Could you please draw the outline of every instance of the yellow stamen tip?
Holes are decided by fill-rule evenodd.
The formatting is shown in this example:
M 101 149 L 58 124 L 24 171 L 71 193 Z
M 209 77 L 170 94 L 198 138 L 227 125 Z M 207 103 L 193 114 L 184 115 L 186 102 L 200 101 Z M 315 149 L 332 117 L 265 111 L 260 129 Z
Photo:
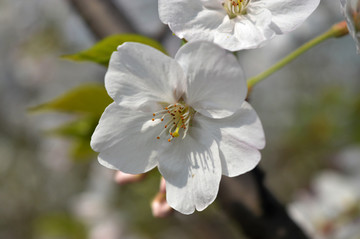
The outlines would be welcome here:
M 174 137 L 178 137 L 179 135 L 180 134 L 176 131 L 177 132 L 172 133 L 173 138 Z

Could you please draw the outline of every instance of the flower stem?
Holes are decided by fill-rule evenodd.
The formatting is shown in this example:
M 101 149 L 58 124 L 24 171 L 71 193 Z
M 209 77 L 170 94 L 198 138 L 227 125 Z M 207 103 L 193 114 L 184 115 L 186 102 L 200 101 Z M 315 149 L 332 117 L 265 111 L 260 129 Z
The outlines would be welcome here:
M 282 59 L 271 67 L 265 71 L 253 77 L 248 80 L 248 88 L 251 88 L 256 84 L 266 78 L 280 69 L 310 49 L 324 41 L 330 38 L 336 37 L 340 37 L 344 36 L 348 34 L 348 30 L 345 21 L 336 24 L 332 26 L 329 30 L 304 44 L 294 51 L 287 56 Z

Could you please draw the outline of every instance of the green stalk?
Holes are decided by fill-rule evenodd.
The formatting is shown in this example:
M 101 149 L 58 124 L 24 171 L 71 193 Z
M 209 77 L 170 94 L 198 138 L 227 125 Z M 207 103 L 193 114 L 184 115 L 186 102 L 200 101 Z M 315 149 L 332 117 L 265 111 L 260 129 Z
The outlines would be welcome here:
M 348 34 L 348 32 L 347 27 L 345 22 L 340 22 L 340 23 L 333 25 L 329 30 L 322 34 L 318 36 L 301 46 L 297 49 L 265 71 L 249 79 L 247 83 L 248 83 L 248 88 L 251 88 L 256 84 L 266 78 L 280 69 L 310 49 L 324 41 L 330 38 L 337 37 L 341 37 Z

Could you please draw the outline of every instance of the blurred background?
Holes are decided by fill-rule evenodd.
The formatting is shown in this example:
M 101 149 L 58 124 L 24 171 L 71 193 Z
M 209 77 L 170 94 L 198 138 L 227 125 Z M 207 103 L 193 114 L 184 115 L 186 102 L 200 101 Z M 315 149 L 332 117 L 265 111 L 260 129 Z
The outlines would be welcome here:
M 152 172 L 141 182 L 130 185 L 118 186 L 113 181 L 113 172 L 99 165 L 94 154 L 79 155 L 74 148 L 74 139 L 55 137 L 45 132 L 77 116 L 58 113 L 29 113 L 28 108 L 46 102 L 81 84 L 92 82 L 102 83 L 106 68 L 92 63 L 76 63 L 60 59 L 61 55 L 78 52 L 91 46 L 97 41 L 113 32 L 133 32 L 146 35 L 162 42 L 172 56 L 181 44 L 157 18 L 157 0 L 107 0 L 107 10 L 95 5 L 102 1 L 48 0 L 0 0 L 0 132 L 0 239 L 48 239 L 69 238 L 74 239 L 165 238 L 245 238 L 239 229 L 221 212 L 216 202 L 203 212 L 188 216 L 174 214 L 165 219 L 154 218 L 151 213 L 150 202 L 157 192 L 160 178 L 158 172 Z M 267 138 L 267 146 L 262 152 L 262 167 L 266 174 L 266 185 L 286 207 L 291 216 L 311 238 L 360 239 L 360 56 L 356 54 L 354 43 L 350 36 L 339 39 L 331 39 L 311 50 L 255 87 L 250 98 L 252 104 L 261 118 Z M 261 49 L 239 52 L 239 58 L 248 78 L 263 71 L 304 42 L 325 31 L 334 23 L 343 20 L 339 1 L 322 1 L 318 9 L 299 29 L 289 34 L 275 38 L 268 46 Z

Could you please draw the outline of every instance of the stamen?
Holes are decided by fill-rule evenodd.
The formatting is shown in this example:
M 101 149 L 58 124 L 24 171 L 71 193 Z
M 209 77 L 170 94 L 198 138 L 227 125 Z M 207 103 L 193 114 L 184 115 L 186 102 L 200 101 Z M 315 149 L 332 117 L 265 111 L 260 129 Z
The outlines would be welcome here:
M 250 0 L 224 0 L 224 1 L 222 4 L 222 5 L 226 11 L 230 19 L 234 18 L 241 15 L 244 15 L 248 12 L 246 11 L 248 4 L 252 1 Z
M 160 139 L 162 134 L 166 133 L 170 136 L 168 140 L 170 142 L 175 138 L 180 136 L 180 131 L 182 128 L 184 133 L 182 138 L 184 138 L 186 135 L 190 125 L 192 116 L 195 113 L 193 109 L 186 105 L 178 102 L 178 103 L 168 105 L 161 110 L 157 112 L 153 113 L 152 121 L 155 121 L 155 119 L 159 119 L 162 123 L 166 117 L 167 121 L 159 135 L 155 138 Z
M 157 139 L 160 139 L 160 137 L 166 130 L 166 126 L 157 137 Z

